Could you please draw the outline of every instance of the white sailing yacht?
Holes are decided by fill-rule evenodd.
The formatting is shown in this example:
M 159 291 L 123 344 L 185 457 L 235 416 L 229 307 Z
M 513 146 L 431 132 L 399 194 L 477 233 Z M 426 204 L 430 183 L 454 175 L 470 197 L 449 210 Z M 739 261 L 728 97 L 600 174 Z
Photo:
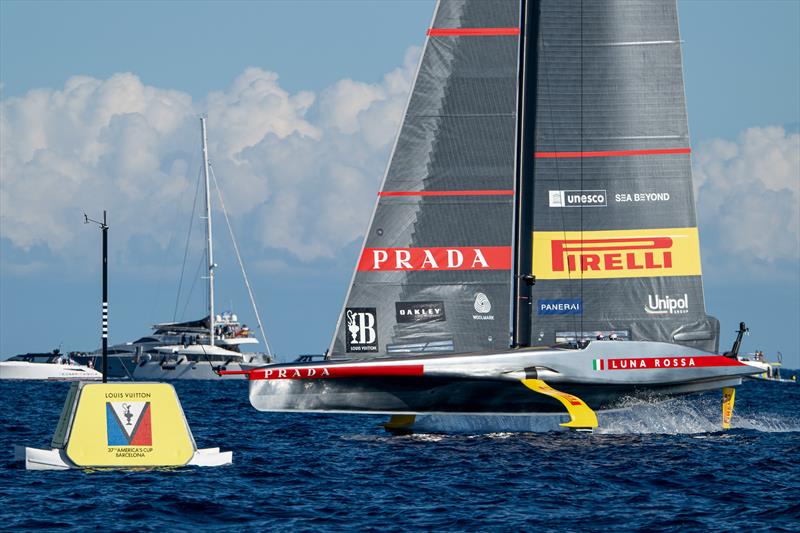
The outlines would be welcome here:
M 241 348 L 257 345 L 259 341 L 247 326 L 239 322 L 237 315 L 230 311 L 219 313 L 215 307 L 215 267 L 212 230 L 211 203 L 211 181 L 212 171 L 208 158 L 206 118 L 200 117 L 205 203 L 206 271 L 208 298 L 208 316 L 196 321 L 160 323 L 153 326 L 153 333 L 134 341 L 110 346 L 108 350 L 108 367 L 109 377 L 151 381 L 155 380 L 220 379 L 219 370 L 241 371 L 274 362 L 235 239 L 230 231 L 234 249 L 261 335 L 265 342 L 265 352 L 244 352 Z M 98 361 L 103 352 L 98 350 L 79 359 Z M 220 193 L 220 203 L 230 230 L 230 226 Z M 233 374 L 224 377 L 228 378 L 241 379 L 241 375 Z

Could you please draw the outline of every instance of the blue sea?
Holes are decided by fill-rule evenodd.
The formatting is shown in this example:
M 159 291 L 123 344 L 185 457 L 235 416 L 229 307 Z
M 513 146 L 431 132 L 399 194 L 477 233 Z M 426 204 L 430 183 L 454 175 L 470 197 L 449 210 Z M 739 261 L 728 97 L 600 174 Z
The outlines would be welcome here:
M 386 419 L 378 416 L 260 413 L 249 406 L 246 381 L 175 383 L 198 446 L 234 450 L 234 465 L 215 468 L 187 468 L 137 471 L 27 471 L 13 460 L 13 444 L 48 447 L 69 385 L 61 383 L 0 382 L 0 465 L 0 529 L 18 531 L 46 528 L 128 531 L 201 531 L 328 530 L 391 531 L 414 530 L 677 531 L 800 531 L 800 385 L 747 381 L 738 390 L 733 430 L 720 432 L 720 393 L 708 394 L 599 414 L 601 429 L 592 435 L 557 431 L 559 417 L 430 417 L 422 419 L 417 433 L 406 436 L 389 436 L 377 425 Z

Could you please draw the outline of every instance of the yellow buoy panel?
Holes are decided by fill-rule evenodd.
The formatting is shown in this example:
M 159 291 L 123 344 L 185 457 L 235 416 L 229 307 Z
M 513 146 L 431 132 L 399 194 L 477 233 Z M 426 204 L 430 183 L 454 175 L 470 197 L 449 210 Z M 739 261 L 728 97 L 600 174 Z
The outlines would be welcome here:
M 81 467 L 176 466 L 185 465 L 192 457 L 196 448 L 177 395 L 172 385 L 164 383 L 88 383 L 82 385 L 68 436 L 66 452 L 71 461 Z

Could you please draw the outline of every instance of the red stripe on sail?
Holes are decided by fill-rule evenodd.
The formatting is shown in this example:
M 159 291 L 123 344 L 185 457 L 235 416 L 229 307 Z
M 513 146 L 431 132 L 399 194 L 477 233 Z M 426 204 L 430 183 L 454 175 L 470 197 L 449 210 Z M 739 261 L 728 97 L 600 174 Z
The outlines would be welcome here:
M 492 196 L 513 195 L 513 190 L 455 190 L 453 191 L 385 191 L 377 193 L 381 197 L 390 197 L 395 196 L 399 197 L 408 196 Z
M 635 156 L 658 155 L 687 154 L 691 153 L 691 148 L 671 148 L 669 149 L 655 149 L 633 150 L 611 151 L 564 152 L 535 152 L 535 158 L 547 159 L 550 158 L 582 158 L 605 157 L 626 157 Z
M 484 246 L 482 247 L 457 247 L 447 248 L 443 247 L 427 248 L 365 248 L 362 254 L 357 267 L 357 271 L 438 271 L 471 270 L 475 271 L 486 270 L 511 270 L 512 252 L 510 246 Z
M 248 371 L 248 379 L 253 380 L 305 379 L 325 379 L 371 377 L 418 377 L 423 375 L 425 366 L 418 364 L 413 365 L 391 365 L 369 366 L 341 366 L 335 365 L 319 367 L 270 367 Z
M 433 36 L 501 36 L 520 35 L 520 29 L 513 27 L 507 28 L 429 28 L 426 35 Z

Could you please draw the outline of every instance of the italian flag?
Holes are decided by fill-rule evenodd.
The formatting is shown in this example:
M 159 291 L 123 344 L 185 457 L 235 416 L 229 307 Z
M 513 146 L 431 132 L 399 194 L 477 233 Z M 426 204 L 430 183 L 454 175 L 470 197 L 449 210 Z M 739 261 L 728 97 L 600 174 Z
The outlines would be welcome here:
M 593 370 L 597 371 L 600 370 L 604 370 L 604 360 L 602 359 L 594 359 L 593 362 Z

